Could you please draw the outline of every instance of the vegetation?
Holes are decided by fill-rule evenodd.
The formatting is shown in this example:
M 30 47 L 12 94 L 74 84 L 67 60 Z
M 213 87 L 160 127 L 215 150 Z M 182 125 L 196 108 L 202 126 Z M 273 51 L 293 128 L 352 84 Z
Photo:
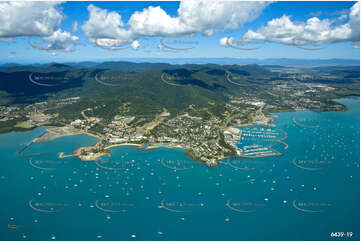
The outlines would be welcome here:
M 111 144 L 124 143 L 145 144 L 164 143 L 186 147 L 188 156 L 212 166 L 216 165 L 218 160 L 235 155 L 239 152 L 233 142 L 236 136 L 225 134 L 228 127 L 255 123 L 267 126 L 272 120 L 271 113 L 306 109 L 318 111 L 345 111 L 346 107 L 332 100 L 349 95 L 359 95 L 359 67 L 333 67 L 291 68 L 274 65 L 266 68 L 256 65 L 182 65 L 118 62 L 106 62 L 101 64 L 77 65 L 54 64 L 31 66 L 10 65 L 0 68 L 0 132 L 8 132 L 12 130 L 25 130 L 28 124 L 32 127 L 44 125 L 68 126 L 99 136 L 101 141 L 95 146 L 81 151 L 81 156 L 86 157 L 90 152 L 107 153 L 105 147 Z

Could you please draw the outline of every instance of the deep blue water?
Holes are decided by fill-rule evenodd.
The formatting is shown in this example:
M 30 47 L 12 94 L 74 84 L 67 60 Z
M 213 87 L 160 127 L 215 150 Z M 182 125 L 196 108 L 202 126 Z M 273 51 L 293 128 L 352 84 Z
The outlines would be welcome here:
M 76 147 L 95 144 L 96 138 L 83 135 L 64 137 L 48 142 L 31 144 L 22 154 L 16 153 L 34 138 L 43 133 L 45 129 L 40 128 L 27 132 L 14 132 L 1 135 L 0 189 L 2 193 L 0 205 L 0 240 L 336 240 L 330 236 L 332 232 L 344 232 L 343 240 L 360 240 L 360 232 L 360 176 L 360 105 L 359 98 L 352 97 L 338 100 L 349 107 L 348 112 L 327 112 L 319 113 L 308 111 L 278 114 L 274 130 L 282 130 L 288 134 L 288 138 L 282 141 L 289 145 L 286 151 L 283 144 L 258 138 L 240 141 L 239 146 L 250 145 L 270 145 L 283 155 L 263 158 L 236 158 L 227 160 L 216 168 L 208 168 L 186 157 L 183 150 L 162 148 L 142 152 L 135 147 L 113 147 L 111 158 L 104 158 L 98 162 L 84 162 L 74 158 L 58 159 L 56 152 L 71 153 Z M 293 118 L 307 127 L 300 127 L 293 122 Z M 247 127 L 242 129 L 260 129 L 260 127 Z M 347 237 L 346 232 L 352 232 L 352 237 Z

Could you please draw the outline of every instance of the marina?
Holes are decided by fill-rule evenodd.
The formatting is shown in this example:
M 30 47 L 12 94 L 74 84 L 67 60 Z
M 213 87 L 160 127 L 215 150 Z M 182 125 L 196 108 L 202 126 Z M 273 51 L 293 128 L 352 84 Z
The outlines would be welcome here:
M 272 147 L 278 143 L 284 146 L 283 150 L 288 150 L 288 144 L 284 142 L 288 137 L 287 133 L 282 130 L 278 129 L 271 128 L 267 128 L 260 126 L 251 126 L 249 127 L 242 127 L 241 130 L 242 131 L 240 139 L 238 146 L 241 152 L 240 157 L 257 158 L 272 156 L 279 156 L 283 154 Z

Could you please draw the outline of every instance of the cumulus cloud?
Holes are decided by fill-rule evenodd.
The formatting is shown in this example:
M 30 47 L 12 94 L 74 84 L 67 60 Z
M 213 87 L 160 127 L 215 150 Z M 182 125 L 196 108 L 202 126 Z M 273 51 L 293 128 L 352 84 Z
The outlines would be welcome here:
M 334 43 L 347 41 L 358 42 L 360 41 L 360 3 L 356 2 L 350 9 L 348 17 L 349 19 L 347 23 L 335 26 L 331 20 L 327 19 L 320 20 L 319 18 L 313 17 L 304 22 L 293 22 L 289 16 L 285 15 L 279 18 L 269 21 L 266 26 L 261 27 L 257 31 L 249 30 L 245 33 L 241 39 L 241 41 L 246 42 L 257 40 L 264 40 L 264 41 L 280 43 L 290 45 L 302 45 L 313 44 L 318 45 L 328 43 Z
M 131 43 L 141 37 L 155 37 L 153 36 L 166 37 L 191 36 L 197 34 L 211 35 L 219 31 L 238 28 L 246 22 L 257 18 L 269 3 L 261 2 L 213 1 L 215 0 L 199 0 L 197 1 L 187 0 L 181 2 L 176 16 L 172 16 L 159 7 L 151 6 L 140 11 L 136 11 L 130 16 L 129 21 L 125 24 L 118 13 L 113 11 L 111 12 L 97 7 L 92 4 L 88 6 L 89 18 L 82 28 L 88 38 L 94 43 L 98 45 L 104 44 L 105 47 L 113 47 L 126 45 Z
M 33 47 L 40 50 L 45 50 L 54 52 L 55 51 L 72 51 L 74 46 L 77 42 L 79 38 L 76 36 L 74 36 L 70 33 L 59 29 L 59 30 L 55 31 L 51 36 L 45 37 L 43 39 L 43 43 L 32 43 L 31 40 L 29 42 L 31 45 Z
M 351 34 L 350 40 L 354 42 L 360 42 L 360 2 L 357 2 L 351 7 L 349 17 L 349 23 L 351 30 L 352 33 Z
M 194 1 L 190 0 L 181 2 L 178 12 L 180 22 L 183 23 L 190 32 L 195 33 L 200 32 L 207 35 L 211 35 L 215 32 L 222 28 L 229 29 L 235 29 L 241 27 L 246 22 L 256 19 L 261 14 L 263 10 L 270 2 L 260 2 L 256 1 L 252 2 L 228 1 Z
M 179 20 L 179 18 L 175 17 L 174 18 L 168 15 L 164 10 L 159 7 L 153 7 L 151 6 L 140 12 L 135 12 L 130 18 L 128 22 L 130 26 L 130 30 L 135 34 L 139 36 L 139 35 L 148 36 L 173 36 L 180 32 L 184 31 L 185 27 Z
M 63 31 L 59 28 L 64 17 L 58 6 L 62 3 L 58 1 L 45 2 L 23 1 L 14 1 L 10 2 L 6 2 L 0 3 L 0 41 L 13 41 L 14 38 L 19 37 L 42 37 L 42 43 L 32 43 L 31 39 L 29 42 L 32 47 L 40 50 L 59 51 L 57 50 L 68 51 L 74 50 L 73 49 L 74 44 L 78 41 L 78 37 L 74 36 L 69 32 Z M 73 23 L 72 33 L 76 32 L 77 28 L 77 22 Z
M 286 44 L 307 44 L 311 43 L 318 44 L 341 41 L 347 40 L 351 34 L 351 30 L 348 25 L 342 25 L 332 28 L 330 20 L 321 20 L 316 17 L 311 18 L 303 23 L 296 23 L 292 22 L 289 16 L 284 15 L 280 18 L 269 21 L 266 26 L 256 31 L 249 30 L 243 37 L 244 41 L 257 40 L 263 40 Z
M 63 15 L 61 13 L 56 7 L 60 2 L 43 2 L 21 1 L 13 1 L 11 2 L 4 2 L 0 3 L 0 37 L 11 38 L 11 37 L 30 36 L 48 36 L 52 34 L 54 30 L 58 28 L 61 23 L 63 19 Z
M 82 27 L 82 29 L 87 37 L 95 44 L 102 47 L 109 48 L 120 46 L 132 43 L 133 39 L 131 31 L 129 31 L 123 28 L 124 24 L 122 20 L 120 15 L 115 11 L 109 12 L 106 10 L 97 7 L 92 4 L 87 7 L 89 14 L 89 18 Z

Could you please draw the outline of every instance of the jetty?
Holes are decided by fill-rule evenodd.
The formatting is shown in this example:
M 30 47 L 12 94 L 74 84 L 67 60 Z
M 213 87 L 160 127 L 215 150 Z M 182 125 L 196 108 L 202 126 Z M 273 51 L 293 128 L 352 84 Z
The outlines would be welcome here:
M 26 145 L 19 151 L 18 150 L 17 154 L 21 154 L 29 147 L 33 144 L 33 141 L 30 142 Z

